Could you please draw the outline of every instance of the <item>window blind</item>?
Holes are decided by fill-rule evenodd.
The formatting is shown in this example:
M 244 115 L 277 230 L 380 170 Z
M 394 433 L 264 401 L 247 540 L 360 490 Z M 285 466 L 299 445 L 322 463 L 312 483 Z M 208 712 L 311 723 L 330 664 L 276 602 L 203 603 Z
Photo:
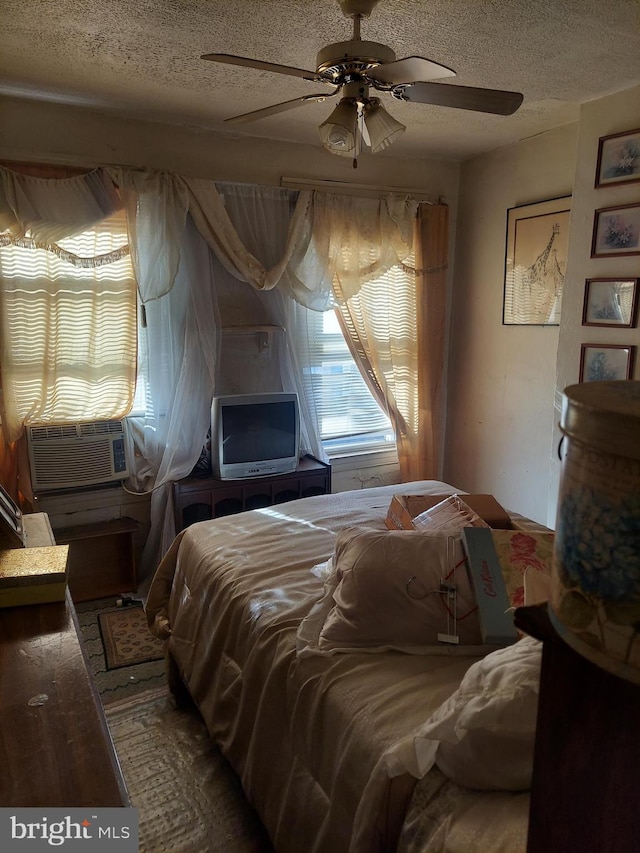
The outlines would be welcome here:
M 52 245 L 36 244 L 27 239 L 8 243 L 0 248 L 0 297 L 2 301 L 2 376 L 5 410 L 8 421 L 16 430 L 21 424 L 68 422 L 121 417 L 130 410 L 134 392 L 136 375 L 136 288 L 127 245 L 127 232 L 124 212 L 118 212 L 85 232 Z

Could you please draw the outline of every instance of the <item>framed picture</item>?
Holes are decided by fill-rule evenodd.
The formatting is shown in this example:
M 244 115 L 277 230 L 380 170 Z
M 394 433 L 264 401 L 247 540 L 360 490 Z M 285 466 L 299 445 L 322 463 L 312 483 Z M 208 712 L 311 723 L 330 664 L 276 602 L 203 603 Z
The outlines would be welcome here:
M 625 205 L 600 209 L 595 211 L 591 253 L 591 258 L 602 257 L 640 254 L 640 202 L 630 205 Z
M 614 326 L 630 328 L 635 326 L 637 314 L 637 303 L 638 279 L 599 278 L 586 280 L 585 287 L 582 326 Z
M 640 128 L 600 138 L 599 143 L 595 185 L 596 188 L 621 183 L 640 181 Z
M 504 325 L 558 325 L 566 270 L 571 200 L 570 196 L 512 208 L 507 213 L 503 319 Z
M 631 346 L 604 344 L 582 344 L 581 350 L 579 382 L 598 381 L 627 380 L 632 378 L 636 346 Z

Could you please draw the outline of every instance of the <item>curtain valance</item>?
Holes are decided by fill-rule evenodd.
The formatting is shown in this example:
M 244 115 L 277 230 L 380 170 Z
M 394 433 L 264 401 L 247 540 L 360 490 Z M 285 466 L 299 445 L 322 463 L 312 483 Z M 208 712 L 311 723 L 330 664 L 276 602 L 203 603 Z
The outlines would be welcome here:
M 378 199 L 314 192 L 305 224 L 304 236 L 289 270 L 293 297 L 306 307 L 324 310 L 357 294 L 364 283 L 382 275 L 392 267 L 406 259 L 412 251 L 417 202 L 391 195 Z
M 82 232 L 116 212 L 122 206 L 113 182 L 105 172 L 99 168 L 80 176 L 58 179 L 42 178 L 21 174 L 0 166 L 0 231 L 8 231 L 13 238 L 30 237 L 39 243 L 54 243 Z

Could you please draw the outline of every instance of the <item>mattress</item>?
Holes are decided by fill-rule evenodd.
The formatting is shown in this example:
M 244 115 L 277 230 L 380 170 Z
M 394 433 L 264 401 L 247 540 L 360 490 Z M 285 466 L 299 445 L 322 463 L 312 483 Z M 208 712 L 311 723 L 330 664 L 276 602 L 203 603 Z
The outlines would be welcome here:
M 156 634 L 166 637 L 169 651 L 210 732 L 238 774 L 246 794 L 260 816 L 278 853 L 382 853 L 407 843 L 413 830 L 404 818 L 410 817 L 416 779 L 408 774 L 390 777 L 385 755 L 426 721 L 433 711 L 454 692 L 475 657 L 409 655 L 401 652 L 338 654 L 328 657 L 299 657 L 296 653 L 297 627 L 324 592 L 322 579 L 314 568 L 332 555 L 338 530 L 350 525 L 383 526 L 392 494 L 451 494 L 455 488 L 435 480 L 308 498 L 193 525 L 179 535 L 153 578 L 146 604 L 148 620 Z M 440 799 L 429 789 L 428 800 Z M 404 850 L 432 849 L 405 846 Z

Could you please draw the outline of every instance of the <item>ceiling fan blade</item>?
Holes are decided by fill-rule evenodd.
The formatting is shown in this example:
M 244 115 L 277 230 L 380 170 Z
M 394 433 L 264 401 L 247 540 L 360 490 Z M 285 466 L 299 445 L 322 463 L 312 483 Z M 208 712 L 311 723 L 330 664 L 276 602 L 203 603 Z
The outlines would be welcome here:
M 302 105 L 307 102 L 321 102 L 334 95 L 338 92 L 340 87 L 337 87 L 333 92 L 311 95 L 307 95 L 283 102 L 267 107 L 229 118 L 224 120 L 225 124 L 245 123 L 277 114 Z
M 446 66 L 418 56 L 410 56 L 394 62 L 380 64 L 367 72 L 367 76 L 372 80 L 379 83 L 396 85 L 414 83 L 418 81 L 426 81 L 454 76 L 456 72 Z
M 316 81 L 324 79 L 315 72 L 295 67 L 277 64 L 235 55 L 218 53 L 209 53 L 201 56 L 201 59 L 227 64 L 236 65 L 274 72 Z
M 426 82 L 418 82 L 409 86 L 399 86 L 397 91 L 392 91 L 394 96 L 406 101 L 416 102 L 503 115 L 511 115 L 519 108 L 523 100 L 523 95 L 517 92 Z

